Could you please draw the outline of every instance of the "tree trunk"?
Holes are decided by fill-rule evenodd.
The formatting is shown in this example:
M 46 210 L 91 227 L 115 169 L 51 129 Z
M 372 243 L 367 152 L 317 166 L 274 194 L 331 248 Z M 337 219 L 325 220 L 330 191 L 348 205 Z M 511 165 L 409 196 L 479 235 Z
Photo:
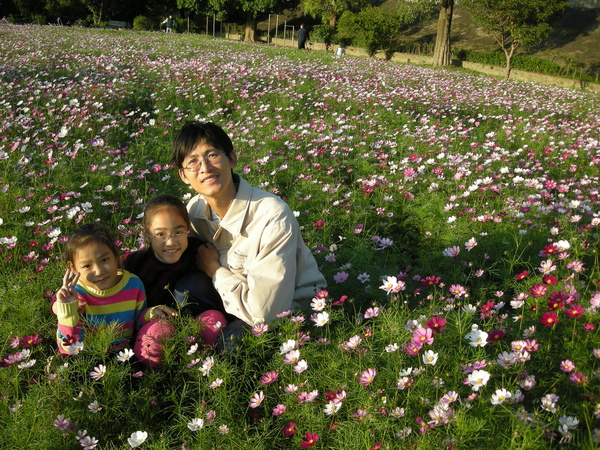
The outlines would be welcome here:
M 252 12 L 247 12 L 246 22 L 245 29 L 245 42 L 254 42 L 256 33 L 257 25 L 257 20 Z
M 505 48 L 503 49 L 505 53 L 506 61 L 505 76 L 505 80 L 509 79 L 512 68 L 512 58 L 514 54 L 517 47 L 518 46 L 514 44 L 515 43 L 511 44 L 510 48 Z
M 441 7 L 438 20 L 435 46 L 433 60 L 433 67 L 446 66 L 451 64 L 450 38 L 454 4 L 454 0 L 442 0 Z
M 334 32 L 337 24 L 337 14 L 333 12 L 330 14 L 329 21 L 329 26 L 331 31 Z

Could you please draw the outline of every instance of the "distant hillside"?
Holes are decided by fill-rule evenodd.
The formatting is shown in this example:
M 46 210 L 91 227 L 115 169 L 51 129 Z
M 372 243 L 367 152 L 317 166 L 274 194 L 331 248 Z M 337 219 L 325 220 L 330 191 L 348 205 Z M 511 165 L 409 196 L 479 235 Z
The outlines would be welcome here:
M 600 9 L 582 9 L 569 7 L 558 22 L 554 24 L 555 29 L 549 38 L 540 46 L 525 53 L 562 62 L 571 59 L 594 69 L 600 68 Z M 454 10 L 451 38 L 453 47 L 461 50 L 492 51 L 498 49 L 498 46 L 492 38 L 472 22 L 468 13 L 457 4 Z M 402 34 L 406 41 L 427 43 L 435 42 L 437 23 L 437 14 L 430 20 L 421 22 Z

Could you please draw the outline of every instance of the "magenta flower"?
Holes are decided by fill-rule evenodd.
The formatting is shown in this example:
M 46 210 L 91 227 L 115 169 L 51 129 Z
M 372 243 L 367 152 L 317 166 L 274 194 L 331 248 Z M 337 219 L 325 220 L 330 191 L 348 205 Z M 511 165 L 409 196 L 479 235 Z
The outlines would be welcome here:
M 589 382 L 589 378 L 582 373 L 580 372 L 576 372 L 578 373 L 572 373 L 569 377 L 570 381 L 577 385 L 584 385 L 588 383 Z
M 541 320 L 542 325 L 549 327 L 550 327 L 559 322 L 559 320 L 557 314 L 553 312 L 548 312 L 544 314 L 543 313 Z
M 299 445 L 303 448 L 313 447 L 319 439 L 319 436 L 315 433 L 306 432 L 305 436 L 302 441 Z
M 426 322 L 426 328 L 430 329 L 437 333 L 439 333 L 445 329 L 445 326 L 447 322 L 448 321 L 444 318 L 436 316 L 432 316 L 432 318 Z
M 359 378 L 359 382 L 362 386 L 366 387 L 370 385 L 373 382 L 377 372 L 376 371 L 375 369 L 370 368 L 362 372 L 361 376 Z
M 565 310 L 565 314 L 570 318 L 577 318 L 581 317 L 581 316 L 585 310 L 584 308 L 579 305 L 572 305 L 570 308 Z

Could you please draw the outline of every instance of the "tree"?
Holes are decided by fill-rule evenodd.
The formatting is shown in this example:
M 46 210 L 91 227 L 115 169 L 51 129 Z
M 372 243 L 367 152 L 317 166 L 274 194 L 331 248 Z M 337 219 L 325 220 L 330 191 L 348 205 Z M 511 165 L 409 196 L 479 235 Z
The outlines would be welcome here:
M 546 38 L 552 29 L 550 23 L 562 13 L 567 4 L 567 0 L 465 0 L 464 3 L 475 21 L 485 28 L 499 45 L 505 54 L 506 62 L 505 79 L 509 78 L 512 67 L 512 59 L 515 53 L 519 48 L 538 44 Z
M 447 66 L 451 64 L 451 49 L 450 44 L 451 28 L 453 16 L 453 12 L 455 0 L 441 0 L 440 10 L 438 20 L 435 45 L 434 51 L 433 62 L 433 66 Z
M 210 0 L 211 7 L 215 11 L 229 11 L 236 10 L 241 12 L 246 16 L 245 37 L 244 41 L 251 42 L 256 40 L 257 19 L 260 14 L 281 11 L 287 7 L 293 6 L 293 0 Z
M 369 0 L 301 0 L 301 5 L 304 12 L 316 19 L 320 19 L 324 24 L 328 24 L 332 33 L 336 28 L 338 19 L 346 10 L 355 9 L 361 9 L 369 4 Z
M 99 25 L 106 18 L 112 4 L 112 0 L 81 0 L 81 2 L 92 14 L 92 21 L 94 25 Z
M 398 46 L 399 33 L 402 29 L 419 21 L 428 18 L 432 12 L 432 4 L 428 2 L 398 2 L 394 7 L 368 7 L 356 14 L 346 10 L 342 15 L 338 25 L 338 40 L 355 40 L 358 45 L 362 46 L 370 56 L 374 56 L 377 51 L 383 50 L 389 59 Z

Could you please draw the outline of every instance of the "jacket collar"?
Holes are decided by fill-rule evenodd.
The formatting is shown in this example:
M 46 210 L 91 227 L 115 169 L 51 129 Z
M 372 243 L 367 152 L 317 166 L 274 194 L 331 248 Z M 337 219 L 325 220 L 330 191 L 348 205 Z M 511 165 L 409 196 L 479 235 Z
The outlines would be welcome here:
M 224 229 L 234 236 L 237 237 L 241 235 L 245 217 L 249 208 L 252 195 L 252 188 L 246 181 L 237 174 L 233 172 L 233 180 L 237 188 L 237 194 L 225 216 L 220 220 L 219 227 Z M 199 202 L 198 215 L 199 218 L 209 221 L 211 220 L 211 212 L 210 207 L 206 201 L 203 199 Z

